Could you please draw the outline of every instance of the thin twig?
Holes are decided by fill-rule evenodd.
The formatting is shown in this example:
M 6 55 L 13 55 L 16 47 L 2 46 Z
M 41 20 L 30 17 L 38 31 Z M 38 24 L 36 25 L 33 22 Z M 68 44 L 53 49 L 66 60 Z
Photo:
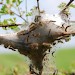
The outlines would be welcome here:
M 66 6 L 65 7 L 60 13 L 64 12 L 74 0 L 70 0 Z
M 2 25 L 1 23 L 0 27 L 6 27 L 17 26 L 21 26 L 23 24 L 14 24 Z
M 28 6 L 27 8 L 27 0 L 25 1 L 25 5 L 26 15 L 28 11 L 27 10 Z M 26 16 L 26 20 L 28 21 L 28 16 Z
M 17 16 L 24 20 L 27 24 L 28 23 L 22 16 L 15 13 L 15 12 L 11 12 L 13 13 Z
M 20 15 L 19 15 L 11 10 L 10 9 L 11 13 L 12 13 L 24 20 L 27 24 L 28 22 Z M 1 3 L 0 4 L 4 5 L 5 4 Z
M 40 15 L 40 11 L 39 4 L 39 0 L 37 0 L 37 6 L 39 15 Z

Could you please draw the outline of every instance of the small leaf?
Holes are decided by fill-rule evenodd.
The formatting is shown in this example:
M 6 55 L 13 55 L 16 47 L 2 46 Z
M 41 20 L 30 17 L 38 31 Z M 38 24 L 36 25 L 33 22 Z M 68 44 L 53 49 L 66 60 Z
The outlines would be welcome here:
M 75 8 L 75 5 L 73 4 L 71 4 L 70 7 Z
M 17 2 L 15 1 L 17 0 L 12 0 L 13 3 Z
M 7 6 L 5 5 L 3 5 L 1 9 L 2 10 L 4 11 L 5 10 Z
M 19 6 L 22 2 L 22 0 L 17 0 L 17 4 L 15 5 Z
M 61 10 L 67 5 L 65 4 L 67 3 L 63 2 L 57 7 L 60 8 Z M 66 9 L 65 12 L 67 15 L 70 15 L 70 11 L 69 11 L 71 6 L 68 6 L 70 7 Z
M 1 27 L 5 30 L 7 30 L 7 28 L 5 27 Z
M 18 3 L 21 4 L 22 0 L 18 0 Z
M 3 21 L 3 25 L 4 23 L 5 25 L 9 23 L 8 22 L 6 19 Z
M 58 7 L 58 8 L 63 9 L 66 5 L 66 3 L 62 2 Z
M 5 5 L 3 5 L 0 11 L 0 13 L 7 14 L 8 12 L 7 6 Z
M 17 26 L 10 26 L 12 27 L 8 27 L 15 31 L 19 31 L 21 29 Z
M 9 21 L 12 22 L 13 22 L 13 19 L 10 18 Z
M 6 0 L 6 3 L 9 4 L 10 2 L 10 0 Z
M 29 12 L 25 15 L 28 16 L 32 16 L 32 12 Z
M 16 21 L 16 18 L 13 18 L 14 21 Z

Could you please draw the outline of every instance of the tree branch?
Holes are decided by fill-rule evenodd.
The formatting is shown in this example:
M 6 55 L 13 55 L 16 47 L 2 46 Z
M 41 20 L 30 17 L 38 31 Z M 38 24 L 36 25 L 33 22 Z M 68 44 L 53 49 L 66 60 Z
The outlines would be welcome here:
M 10 13 L 12 13 L 24 20 L 27 24 L 28 22 L 20 15 L 19 15 L 11 10 L 10 9 Z M 3 5 L 5 5 L 1 2 L 0 4 Z
M 16 26 L 20 26 L 24 24 L 9 24 L 7 25 L 0 25 L 0 27 L 7 27 Z
M 65 7 L 60 13 L 64 12 L 74 0 L 70 0 L 66 6 Z
M 38 13 L 40 16 L 40 11 L 39 4 L 39 0 L 37 0 L 37 3 Z

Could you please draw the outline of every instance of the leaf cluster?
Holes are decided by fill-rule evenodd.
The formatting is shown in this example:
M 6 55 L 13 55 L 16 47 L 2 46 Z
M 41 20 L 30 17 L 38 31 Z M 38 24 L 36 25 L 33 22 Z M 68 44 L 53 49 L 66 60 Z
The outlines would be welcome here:
M 71 3 L 73 4 L 70 4 L 68 8 L 65 12 L 65 13 L 69 15 L 70 14 L 70 10 L 71 8 L 75 8 L 75 4 Z M 66 6 L 66 3 L 65 2 L 61 2 L 63 3 L 59 4 L 58 8 L 61 10 Z
M 8 18 L 10 19 L 5 19 L 1 22 L 0 23 L 1 27 L 2 25 L 6 27 L 3 27 L 4 30 L 7 30 L 7 26 L 11 29 L 15 30 L 15 31 L 19 30 L 19 27 L 15 25 L 16 26 L 9 26 L 11 23 L 12 25 L 15 24 L 16 20 L 16 18 Z
M 27 21 L 25 20 L 24 15 L 26 17 L 27 16 L 31 16 L 31 12 L 30 12 L 26 14 L 25 10 L 22 10 L 22 5 L 20 4 L 22 4 L 24 0 L 1 0 L 0 5 L 1 6 L 0 9 L 0 17 L 1 15 L 0 20 L 0 26 L 4 25 L 2 26 L 6 25 L 9 26 L 9 24 L 16 24 L 17 20 L 17 17 L 13 18 L 4 19 L 2 22 L 1 18 L 4 14 L 4 16 L 8 15 L 13 17 L 14 16 L 16 15 L 17 16 L 23 20 L 24 22 L 23 23 Z M 17 26 L 13 26 L 8 28 L 14 29 L 18 28 L 17 29 L 19 28 Z M 5 26 L 5 28 L 3 27 L 5 30 L 6 28 Z M 17 12 L 17 13 L 16 14 L 16 12 Z

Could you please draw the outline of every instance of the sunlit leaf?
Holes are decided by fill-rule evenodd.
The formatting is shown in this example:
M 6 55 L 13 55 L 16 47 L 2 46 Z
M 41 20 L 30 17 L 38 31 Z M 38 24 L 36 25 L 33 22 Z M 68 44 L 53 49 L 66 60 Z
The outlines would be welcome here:
M 62 2 L 58 7 L 58 8 L 63 9 L 66 5 L 66 3 Z
M 70 7 L 75 8 L 75 5 L 73 4 L 71 4 Z
M 23 0 L 17 0 L 20 5 L 22 1 Z
M 25 15 L 28 16 L 32 16 L 32 12 L 29 12 Z
M 14 22 L 13 19 L 10 18 L 9 20 L 12 24 Z
M 17 0 L 17 6 L 19 6 L 22 2 L 22 0 Z
M 8 21 L 6 19 L 4 19 L 3 24 L 6 24 L 4 25 L 8 24 Z
M 8 9 L 6 5 L 3 5 L 0 11 L 0 13 L 7 14 L 8 13 Z
M 21 29 L 17 26 L 10 26 L 12 27 L 8 27 L 15 31 L 19 31 Z
M 12 0 L 13 3 L 17 2 L 15 1 L 17 0 Z
M 10 0 L 6 0 L 6 3 L 9 4 L 10 2 Z
M 16 18 L 14 18 L 13 19 L 16 23 Z
M 7 28 L 5 27 L 1 27 L 5 30 L 7 30 Z

